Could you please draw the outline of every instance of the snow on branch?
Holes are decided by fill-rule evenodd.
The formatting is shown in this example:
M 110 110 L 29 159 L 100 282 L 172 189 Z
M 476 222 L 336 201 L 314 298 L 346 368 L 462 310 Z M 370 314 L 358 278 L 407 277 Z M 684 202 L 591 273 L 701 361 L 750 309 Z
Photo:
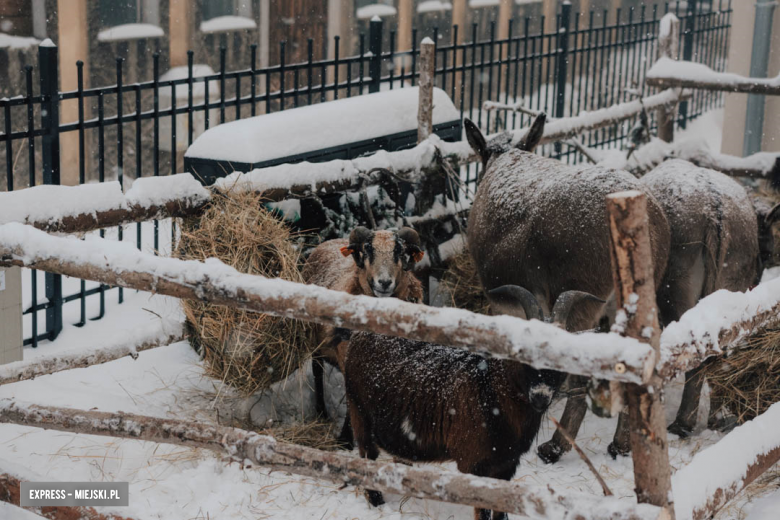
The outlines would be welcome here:
M 674 158 L 688 161 L 698 166 L 715 170 L 733 177 L 746 177 L 764 179 L 769 179 L 780 188 L 780 153 L 761 152 L 745 157 L 739 157 L 720 153 L 712 151 L 706 141 L 699 139 L 688 139 L 670 143 L 653 137 L 650 142 L 636 150 L 627 160 L 624 155 L 618 158 L 614 154 L 608 155 L 598 162 L 603 166 L 630 171 L 636 175 L 640 175 L 648 172 L 666 160 Z
M 705 297 L 693 308 L 686 312 L 679 321 L 671 324 L 663 331 L 661 338 L 661 356 L 657 369 L 658 373 L 665 379 L 670 379 L 679 373 L 693 369 L 709 357 L 726 353 L 728 349 L 738 344 L 740 340 L 768 328 L 780 325 L 780 278 L 761 284 L 749 291 L 743 293 L 720 290 Z
M 772 95 L 780 95 L 780 76 L 773 78 L 752 78 L 730 73 L 716 72 L 704 64 L 687 61 L 679 61 L 664 57 L 658 60 L 646 74 L 646 85 L 662 88 L 678 87 L 744 93 Z
M 639 384 L 648 380 L 655 364 L 655 356 L 651 348 L 635 340 L 614 334 L 581 333 L 571 334 L 553 325 L 534 320 L 528 321 L 506 316 L 485 316 L 458 309 L 436 308 L 389 299 L 355 296 L 314 286 L 241 273 L 215 259 L 201 262 L 159 257 L 138 251 L 131 244 L 95 238 L 83 241 L 73 237 L 56 237 L 18 223 L 0 225 L 0 265 L 26 267 L 179 298 L 207 301 L 211 303 L 256 312 L 460 347 L 518 360 L 536 367 Z
M 82 349 L 69 353 L 58 353 L 52 356 L 48 356 L 27 361 L 19 361 L 0 366 L 0 385 L 13 383 L 63 371 L 106 363 L 128 356 L 136 359 L 140 352 L 171 344 L 180 341 L 185 337 L 181 329 L 177 332 L 153 339 L 139 342 L 123 343 L 87 350 Z
M 715 444 L 696 454 L 690 463 L 677 471 L 673 477 L 676 520 L 703 520 L 712 518 L 719 509 L 762 474 L 780 460 L 780 403 L 776 403 L 758 417 L 736 428 Z
M 243 430 L 198 422 L 191 422 L 121 413 L 110 413 L 20 404 L 4 399 L 0 404 L 0 423 L 18 424 L 59 431 L 125 438 L 200 448 L 223 454 L 241 462 L 248 460 L 256 465 L 294 474 L 324 479 L 352 486 L 359 486 L 385 492 L 502 511 L 541 518 L 569 520 L 661 520 L 665 513 L 658 507 L 610 497 L 601 497 L 568 491 L 560 493 L 549 487 L 532 487 L 523 483 L 474 476 L 431 466 L 416 467 L 384 461 L 373 461 L 342 452 L 326 451 L 277 441 L 272 437 Z
M 21 222 L 49 232 L 76 233 L 133 222 L 137 222 L 173 216 L 183 217 L 197 213 L 211 198 L 210 192 L 206 189 L 187 172 L 171 176 L 138 178 L 124 195 L 120 185 L 117 181 L 75 186 L 42 185 L 12 192 L 0 193 L 0 224 L 11 222 Z

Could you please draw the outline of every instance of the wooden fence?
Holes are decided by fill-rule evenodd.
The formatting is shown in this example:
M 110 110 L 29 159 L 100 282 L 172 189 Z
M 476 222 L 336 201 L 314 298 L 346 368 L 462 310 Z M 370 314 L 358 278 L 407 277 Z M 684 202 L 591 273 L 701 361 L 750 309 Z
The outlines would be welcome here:
M 391 300 L 354 296 L 321 288 L 239 273 L 215 260 L 204 263 L 157 257 L 114 242 L 58 237 L 43 232 L 82 233 L 99 227 L 162 217 L 196 214 L 214 196 L 185 175 L 177 179 L 171 196 L 151 196 L 159 179 L 146 179 L 138 192 L 115 196 L 108 206 L 57 207 L 49 212 L 24 210 L 24 191 L 2 196 L 18 209 L 0 224 L 0 266 L 21 266 L 141 290 L 265 313 L 483 351 L 545 368 L 625 382 L 631 426 L 631 444 L 638 504 L 612 497 L 600 498 L 457 473 L 438 468 L 417 468 L 281 443 L 272 438 L 236 429 L 149 417 L 27 405 L 8 400 L 0 401 L 0 422 L 65 431 L 201 447 L 284 471 L 390 492 L 522 514 L 532 512 L 542 518 L 637 520 L 675 518 L 666 431 L 660 390 L 670 375 L 698 366 L 707 356 L 723 353 L 747 330 L 754 332 L 778 323 L 780 296 L 752 306 L 721 327 L 705 349 L 695 334 L 679 344 L 664 344 L 656 314 L 645 196 L 636 191 L 610 195 L 607 200 L 614 279 L 618 305 L 628 312 L 623 334 L 570 334 L 550 324 L 501 316 L 483 316 L 456 309 L 438 309 Z M 272 171 L 239 175 L 225 181 L 234 189 L 251 189 L 281 199 L 327 189 L 340 190 L 355 186 L 360 176 L 381 165 L 408 176 L 438 174 L 442 159 L 459 165 L 475 159 L 465 143 L 444 144 L 430 137 L 412 150 L 317 165 L 316 169 L 328 171 L 327 180 L 301 181 L 309 172 L 306 165 L 284 165 Z M 779 436 L 762 441 L 731 473 L 742 476 L 703 494 L 703 501 L 687 500 L 680 517 L 706 518 L 780 458 Z M 629 103 L 553 123 L 546 130 L 544 139 L 552 141 L 636 115 L 643 109 L 666 106 L 680 99 L 680 92 L 665 91 L 636 105 Z M 0 370 L 0 385 L 48 373 L 110 361 L 155 345 L 138 348 L 105 350 L 48 362 L 23 362 Z M 739 427 L 725 439 L 750 437 L 751 423 Z M 775 407 L 755 420 L 774 424 L 779 411 Z M 699 457 L 692 462 L 713 471 L 711 457 L 701 463 Z M 65 191 L 91 188 L 54 188 L 53 201 Z M 13 487 L 11 477 L 1 476 L 0 486 Z

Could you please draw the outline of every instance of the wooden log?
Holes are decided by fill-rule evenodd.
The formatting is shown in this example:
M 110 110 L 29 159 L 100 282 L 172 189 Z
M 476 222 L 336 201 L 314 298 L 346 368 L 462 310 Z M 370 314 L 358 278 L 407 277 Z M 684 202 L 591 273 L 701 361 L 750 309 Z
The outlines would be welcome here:
M 16 265 L 108 284 L 187 299 L 199 300 L 234 308 L 348 328 L 461 347 L 514 359 L 538 367 L 623 381 L 640 383 L 651 374 L 655 363 L 652 349 L 633 340 L 596 333 L 571 334 L 550 324 L 507 317 L 483 316 L 459 309 L 428 307 L 392 299 L 370 298 L 287 281 L 240 273 L 213 258 L 205 263 L 158 257 L 115 242 L 94 240 L 84 241 L 69 237 L 56 237 L 19 224 L 0 225 L 0 266 Z
M 60 220 L 37 222 L 29 222 L 33 226 L 46 232 L 67 234 L 80 233 L 127 224 L 142 222 L 158 219 L 173 218 L 184 218 L 199 215 L 205 208 L 209 201 L 202 201 L 193 205 L 185 200 L 173 200 L 161 206 L 152 206 L 146 207 L 138 205 L 132 205 L 126 208 L 119 208 L 76 215 L 67 215 Z
M 658 59 L 663 58 L 676 59 L 679 51 L 679 19 L 672 13 L 668 13 L 660 20 L 660 28 L 658 42 Z M 658 136 L 661 140 L 671 143 L 674 139 L 674 131 L 676 108 L 676 104 L 662 105 L 656 110 L 658 125 Z
M 616 325 L 624 335 L 649 343 L 657 354 L 659 350 L 660 330 L 657 311 L 646 199 L 645 195 L 637 191 L 628 191 L 608 195 L 607 206 L 611 241 L 610 245 L 617 309 Z M 670 516 L 674 518 L 673 501 L 671 494 L 671 472 L 668 455 L 668 447 L 664 409 L 660 399 L 660 390 L 664 387 L 659 377 L 654 373 L 651 383 L 657 392 L 639 385 L 628 385 L 626 393 L 629 409 L 628 413 L 631 448 L 634 466 L 635 487 L 639 503 L 649 503 L 665 508 Z
M 41 406 L 20 406 L 12 402 L 0 401 L 0 423 L 18 424 L 59 431 L 124 438 L 171 444 L 211 450 L 240 461 L 248 460 L 257 465 L 292 473 L 380 491 L 515 513 L 572 520 L 646 520 L 663 518 L 663 512 L 657 507 L 569 492 L 560 494 L 549 487 L 531 487 L 521 483 L 475 476 L 433 467 L 418 467 L 384 461 L 372 461 L 341 452 L 326 451 L 280 442 L 271 437 L 238 429 L 208 424 L 120 413 L 110 413 Z
M 780 404 L 775 404 L 758 417 L 739 426 L 733 430 L 717 443 L 697 453 L 689 464 L 679 469 L 673 478 L 675 492 L 678 496 L 675 507 L 680 518 L 690 518 L 694 520 L 709 520 L 732 499 L 780 460 L 780 438 L 777 434 L 780 421 Z
M 102 513 L 91 507 L 71 506 L 72 507 L 60 506 L 48 506 L 36 508 L 23 508 L 29 511 L 49 520 L 134 520 L 131 518 L 111 513 Z M 16 506 L 20 506 L 21 489 L 21 480 L 16 476 L 6 473 L 0 473 L 0 501 L 8 503 Z
M 694 369 L 710 357 L 726 354 L 732 349 L 738 346 L 745 337 L 751 336 L 766 330 L 780 326 L 780 302 L 770 308 L 758 312 L 738 322 L 724 324 L 715 336 L 708 334 L 696 336 L 689 334 L 685 341 L 668 344 L 670 341 L 664 341 L 662 355 L 656 370 L 663 379 L 668 381 L 673 379 L 679 374 Z M 692 328 L 698 326 L 696 315 L 683 315 L 680 321 L 672 325 L 668 330 L 671 335 L 680 336 L 676 329 L 688 327 Z M 701 301 L 699 310 L 706 311 L 709 302 L 705 299 Z M 738 293 L 735 297 L 745 296 Z M 714 306 L 710 312 L 716 312 Z
M 426 37 L 421 43 L 420 50 L 419 71 L 419 83 L 418 122 L 418 143 L 425 141 L 433 132 L 433 98 L 434 78 L 435 56 L 435 43 L 430 38 Z
M 126 344 L 100 348 L 89 351 L 61 355 L 57 354 L 29 361 L 22 361 L 0 366 L 0 385 L 3 385 L 36 378 L 40 376 L 53 374 L 58 372 L 106 363 L 128 356 L 137 359 L 138 353 L 174 343 L 183 340 L 185 336 L 181 334 L 175 334 L 159 340 L 144 342 L 137 345 L 131 344 Z
M 780 95 L 780 84 L 772 83 L 773 80 L 769 80 L 753 78 L 745 78 L 741 81 L 733 82 L 722 80 L 702 80 L 690 78 L 689 79 L 670 76 L 646 77 L 646 85 L 664 89 L 675 88 L 701 89 L 703 90 L 766 95 L 771 95 L 776 96 Z M 683 63 L 692 63 L 690 62 L 680 62 Z

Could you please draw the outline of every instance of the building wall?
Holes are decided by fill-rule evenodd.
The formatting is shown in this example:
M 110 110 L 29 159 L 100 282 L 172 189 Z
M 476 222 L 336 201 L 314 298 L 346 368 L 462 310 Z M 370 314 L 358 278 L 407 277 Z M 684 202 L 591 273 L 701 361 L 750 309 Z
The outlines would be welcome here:
M 732 26 L 729 47 L 728 71 L 749 77 L 755 17 L 754 2 L 733 2 Z M 721 152 L 742 157 L 745 132 L 747 100 L 749 95 L 730 93 L 726 95 L 723 136 Z M 761 151 L 780 151 L 780 96 L 767 96 L 764 119 L 764 137 Z M 772 77 L 780 74 L 780 8 L 775 8 L 768 76 Z

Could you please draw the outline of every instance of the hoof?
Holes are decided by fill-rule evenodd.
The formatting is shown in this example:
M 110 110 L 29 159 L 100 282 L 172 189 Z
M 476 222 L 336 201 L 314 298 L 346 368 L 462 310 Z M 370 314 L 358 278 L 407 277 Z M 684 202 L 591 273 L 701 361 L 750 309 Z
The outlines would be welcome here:
M 627 456 L 630 452 L 630 446 L 621 446 L 617 444 L 613 441 L 608 446 L 607 451 L 614 461 L 617 459 L 618 455 L 623 456 Z
M 738 424 L 736 417 L 731 416 L 729 417 L 723 417 L 708 421 L 708 428 L 715 431 L 726 433 L 734 429 Z
M 373 490 L 365 490 L 365 494 L 366 498 L 371 506 L 376 507 L 383 505 L 385 503 L 381 492 Z
M 557 444 L 549 441 L 539 446 L 537 453 L 540 459 L 547 464 L 552 464 L 558 462 L 565 451 Z
M 676 435 L 682 439 L 689 437 L 693 430 L 693 428 L 680 422 L 674 421 L 667 429 L 667 431 Z

